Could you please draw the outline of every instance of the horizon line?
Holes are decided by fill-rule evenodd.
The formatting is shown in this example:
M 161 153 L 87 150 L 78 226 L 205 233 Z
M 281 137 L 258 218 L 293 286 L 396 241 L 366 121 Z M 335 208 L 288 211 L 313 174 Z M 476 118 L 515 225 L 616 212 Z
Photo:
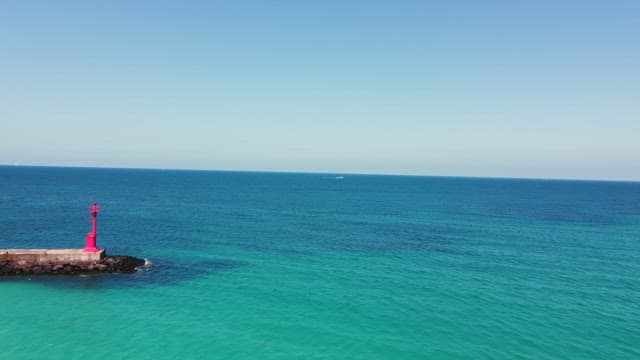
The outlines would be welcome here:
M 177 171 L 225 172 L 254 173 L 272 173 L 295 174 L 346 175 L 375 176 L 421 177 L 444 178 L 492 179 L 515 180 L 567 181 L 602 182 L 614 182 L 639 183 L 640 179 L 609 179 L 560 177 L 556 178 L 552 177 L 524 177 L 502 176 L 484 176 L 462 175 L 413 174 L 405 173 L 387 173 L 365 172 L 325 171 L 284 170 L 283 170 L 227 169 L 195 168 L 175 168 L 153 167 L 122 166 L 100 165 L 44 165 L 40 164 L 0 163 L 0 167 L 30 167 L 53 168 L 75 168 L 98 169 L 127 170 Z

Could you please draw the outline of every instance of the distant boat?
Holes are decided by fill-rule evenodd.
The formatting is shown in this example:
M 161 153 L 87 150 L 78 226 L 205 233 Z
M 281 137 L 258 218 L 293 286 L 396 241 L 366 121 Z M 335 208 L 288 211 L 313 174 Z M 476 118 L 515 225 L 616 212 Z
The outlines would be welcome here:
M 342 176 L 336 176 L 335 179 L 337 180 L 341 180 L 345 178 Z

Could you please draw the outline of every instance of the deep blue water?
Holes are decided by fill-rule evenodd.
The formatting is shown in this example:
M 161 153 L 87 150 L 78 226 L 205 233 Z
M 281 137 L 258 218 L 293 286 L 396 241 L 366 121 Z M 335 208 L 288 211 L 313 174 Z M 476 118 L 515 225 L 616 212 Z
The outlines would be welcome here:
M 640 358 L 640 183 L 392 176 L 26 167 L 0 167 L 0 248 L 82 247 L 90 225 L 87 207 L 93 200 L 100 204 L 98 244 L 111 253 L 146 257 L 154 264 L 136 274 L 77 277 L 0 278 L 0 307 L 5 317 L 0 323 L 0 359 L 133 357 L 158 358 L 285 358 L 368 359 L 443 358 Z M 93 347 L 87 336 L 106 346 Z

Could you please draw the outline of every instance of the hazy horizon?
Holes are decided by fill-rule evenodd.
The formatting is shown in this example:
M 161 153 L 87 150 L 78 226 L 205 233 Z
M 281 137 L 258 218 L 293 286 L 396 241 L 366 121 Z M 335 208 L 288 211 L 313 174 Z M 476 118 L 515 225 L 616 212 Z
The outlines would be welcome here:
M 17 164 L 19 163 L 8 164 L 0 163 L 0 167 L 24 167 L 47 168 L 68 168 L 89 169 L 134 170 L 171 171 L 219 172 L 250 173 L 298 174 L 312 174 L 335 176 L 361 175 L 374 176 L 395 176 L 451 178 L 502 179 L 525 180 L 573 181 L 616 182 L 640 182 L 640 180 L 619 178 L 585 178 L 533 177 L 493 176 L 483 176 L 440 174 L 398 173 L 353 172 L 335 171 L 311 171 L 291 170 L 253 169 L 231 169 L 199 168 L 174 168 L 152 167 L 119 166 L 101 165 L 67 165 L 45 164 Z

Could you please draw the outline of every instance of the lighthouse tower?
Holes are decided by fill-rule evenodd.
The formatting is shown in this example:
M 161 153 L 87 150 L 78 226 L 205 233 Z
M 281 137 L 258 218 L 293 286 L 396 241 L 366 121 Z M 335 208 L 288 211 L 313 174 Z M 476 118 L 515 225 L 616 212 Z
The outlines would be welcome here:
M 100 249 L 96 247 L 97 231 L 97 215 L 100 209 L 98 205 L 94 203 L 94 204 L 90 206 L 89 211 L 91 215 L 92 221 L 92 232 L 87 233 L 86 240 L 86 246 L 83 252 L 98 252 Z

